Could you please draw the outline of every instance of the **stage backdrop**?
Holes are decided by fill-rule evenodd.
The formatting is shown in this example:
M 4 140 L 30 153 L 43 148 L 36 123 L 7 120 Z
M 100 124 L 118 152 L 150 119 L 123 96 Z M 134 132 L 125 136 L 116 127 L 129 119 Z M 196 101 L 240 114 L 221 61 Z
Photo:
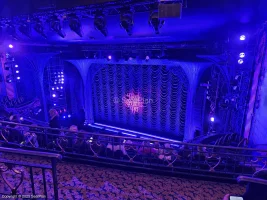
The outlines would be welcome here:
M 108 65 L 100 65 L 96 64 L 99 70 L 95 75 L 93 79 L 92 90 L 93 105 L 94 121 L 97 122 L 143 132 L 180 139 L 182 140 L 185 132 L 185 125 L 187 101 L 187 96 L 189 84 L 185 73 L 180 66 L 168 68 L 166 66 L 154 65 L 116 65 L 112 64 Z

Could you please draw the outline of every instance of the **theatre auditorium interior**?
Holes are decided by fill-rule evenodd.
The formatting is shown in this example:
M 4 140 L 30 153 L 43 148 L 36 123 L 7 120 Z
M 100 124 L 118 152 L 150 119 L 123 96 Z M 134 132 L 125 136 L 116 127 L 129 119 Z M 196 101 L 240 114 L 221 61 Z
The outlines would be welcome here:
M 266 0 L 77 0 L 0 0 L 0 199 L 35 200 L 220 200 L 267 200 L 267 4 Z

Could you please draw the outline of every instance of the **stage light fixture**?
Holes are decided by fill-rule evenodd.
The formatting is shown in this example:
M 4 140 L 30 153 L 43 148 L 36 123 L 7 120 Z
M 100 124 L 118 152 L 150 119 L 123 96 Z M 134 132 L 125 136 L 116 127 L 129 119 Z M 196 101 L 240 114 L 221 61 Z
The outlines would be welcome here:
M 246 37 L 245 35 L 241 35 L 240 38 L 241 41 L 243 41 L 247 38 Z
M 64 120 L 66 117 L 67 116 L 63 116 Z
M 55 90 L 54 86 L 53 88 L 52 86 L 52 90 Z
M 68 118 L 71 118 L 71 115 L 69 113 Z
M 120 19 L 120 23 L 121 27 L 125 29 L 128 35 L 131 36 L 133 32 L 133 26 L 134 24 L 133 19 L 133 15 L 132 11 L 128 8 L 129 9 L 125 9 L 121 12 Z
M 55 99 L 56 95 L 57 94 L 52 94 L 52 98 L 53 96 Z
M 55 88 L 58 90 L 59 88 L 60 87 Z
M 240 58 L 244 58 L 245 57 L 245 53 L 243 52 L 242 51 L 239 55 Z
M 53 104 L 55 106 L 58 104 Z
M 15 68 L 18 68 L 18 65 L 15 65 Z
M 21 33 L 29 38 L 31 38 L 31 26 L 30 21 L 28 21 L 23 23 L 19 26 L 19 27 L 18 29 Z
M 19 73 L 18 69 L 17 71 L 16 69 L 16 73 Z
M 17 77 L 17 80 L 20 80 L 20 77 Z
M 22 117 L 20 117 L 20 121 L 23 121 L 25 119 Z
M 7 46 L 11 49 L 13 49 L 14 46 L 11 44 L 10 44 Z
M 243 59 L 239 59 L 238 62 L 238 64 L 241 64 L 239 65 L 243 64 L 244 60 L 243 62 Z
M 102 11 L 96 11 L 95 17 L 94 20 L 94 24 L 95 28 L 99 31 L 106 37 L 108 33 L 107 32 L 106 23 L 106 19 Z
M 46 39 L 47 39 L 47 37 L 45 33 L 44 32 L 44 27 L 42 21 L 38 19 L 35 24 L 34 29 L 36 32 Z
M 80 21 L 78 17 L 76 16 L 78 15 L 73 14 L 68 17 L 70 17 L 69 24 L 70 29 L 74 32 L 81 37 L 82 37 L 82 26 Z
M 211 122 L 214 122 L 215 120 L 214 116 L 213 118 L 212 116 L 210 119 Z
M 62 85 L 60 88 L 61 89 L 63 89 Z
M 60 37 L 65 38 L 66 35 L 62 29 L 61 23 L 59 19 L 57 18 L 59 17 L 53 16 L 50 20 L 50 25 L 53 31 L 57 33 Z
M 157 34 L 161 33 L 159 31 L 160 27 L 161 29 L 165 23 L 165 21 L 160 19 L 159 20 L 159 15 L 158 11 L 152 11 L 150 15 L 149 23 L 154 29 L 156 34 Z
M 112 56 L 110 55 L 106 58 L 109 60 L 113 59 L 112 58 Z

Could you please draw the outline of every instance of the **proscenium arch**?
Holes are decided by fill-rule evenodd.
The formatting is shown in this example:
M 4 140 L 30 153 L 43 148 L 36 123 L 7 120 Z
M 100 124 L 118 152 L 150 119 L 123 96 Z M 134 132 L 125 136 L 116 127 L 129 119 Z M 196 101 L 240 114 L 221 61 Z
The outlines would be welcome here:
M 120 63 L 98 64 L 98 63 L 91 66 L 91 77 L 88 81 L 92 82 L 93 92 L 93 100 L 100 95 L 100 99 L 95 102 L 101 102 L 93 108 L 97 109 L 93 112 L 98 114 L 94 117 L 98 122 L 105 119 L 106 120 L 105 116 L 111 116 L 115 115 L 116 123 L 123 126 L 126 116 L 131 120 L 126 122 L 132 122 L 132 127 L 134 130 L 145 131 L 143 128 L 143 123 L 149 123 L 146 127 L 150 127 L 156 132 L 161 131 L 166 134 L 175 133 L 179 136 L 185 135 L 186 127 L 188 102 L 188 96 L 190 84 L 187 76 L 183 68 L 179 65 L 171 66 L 152 64 L 147 64 L 143 65 L 138 63 L 130 64 Z M 114 107 L 113 103 L 110 103 L 114 97 L 123 98 L 121 97 L 131 90 L 140 93 L 143 98 L 150 98 L 155 100 L 148 106 L 148 110 L 144 110 L 136 115 L 129 114 L 126 108 L 121 105 L 115 105 L 114 110 L 112 106 Z M 110 79 L 114 80 L 111 87 L 108 83 L 104 83 L 103 80 L 108 80 Z M 107 88 L 107 84 L 111 91 L 105 91 L 95 88 Z M 100 86 L 94 86 L 96 78 Z M 146 92 L 146 87 L 149 87 L 148 92 Z M 151 118 L 156 115 L 156 120 Z M 156 107 L 156 113 L 152 110 Z M 100 109 L 102 112 L 95 112 Z M 101 105 L 105 103 L 108 102 L 107 105 Z M 149 116 L 145 116 L 147 111 Z M 103 110 L 103 108 L 107 108 L 107 110 Z M 135 77 L 139 80 L 137 82 Z M 120 89 L 117 87 L 123 87 Z M 122 107 L 123 110 L 119 109 Z

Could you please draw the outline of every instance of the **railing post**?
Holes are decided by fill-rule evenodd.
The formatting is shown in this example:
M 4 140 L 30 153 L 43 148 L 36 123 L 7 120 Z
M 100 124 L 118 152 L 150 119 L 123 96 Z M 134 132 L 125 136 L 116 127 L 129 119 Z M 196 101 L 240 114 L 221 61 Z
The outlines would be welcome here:
M 51 159 L 52 169 L 53 184 L 54 188 L 54 194 L 55 200 L 58 200 L 59 199 L 58 194 L 58 186 L 57 177 L 56 173 L 57 174 L 56 170 L 56 166 L 57 162 L 56 158 L 53 158 Z

